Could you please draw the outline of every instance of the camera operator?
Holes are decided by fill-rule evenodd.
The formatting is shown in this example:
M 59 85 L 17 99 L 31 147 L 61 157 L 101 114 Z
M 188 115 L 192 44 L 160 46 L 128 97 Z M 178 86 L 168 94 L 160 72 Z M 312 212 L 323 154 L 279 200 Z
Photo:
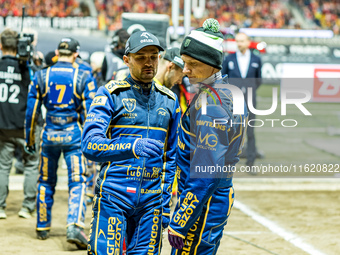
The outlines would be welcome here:
M 37 188 L 38 166 L 38 157 L 37 153 L 33 154 L 29 154 L 24 151 L 25 144 L 24 133 L 24 125 L 27 101 L 28 89 L 30 82 L 30 76 L 28 67 L 25 61 L 21 61 L 16 57 L 18 41 L 18 33 L 10 29 L 5 29 L 1 34 L 1 42 L 0 47 L 2 51 L 2 57 L 0 61 L 0 152 L 0 219 L 5 219 L 6 215 L 5 211 L 6 205 L 6 200 L 9 190 L 8 191 L 9 176 L 12 165 L 12 160 L 14 156 L 15 147 L 20 147 L 23 152 L 25 181 L 24 179 L 24 199 L 21 210 L 19 212 L 19 216 L 25 218 L 30 218 L 35 209 L 35 201 Z
M 30 79 L 32 80 L 35 72 L 39 71 L 43 68 L 45 64 L 44 60 L 44 56 L 42 52 L 36 50 L 38 39 L 38 32 L 31 28 L 24 28 L 22 31 L 21 36 L 26 38 L 22 40 L 23 44 L 21 46 L 19 42 L 17 48 L 22 50 L 22 52 L 18 50 L 17 54 L 20 59 L 26 59 L 30 70 Z M 16 174 L 24 174 L 24 164 L 23 155 L 21 147 L 17 147 L 15 151 L 15 157 L 16 161 L 14 166 Z M 40 134 L 44 123 L 43 116 L 39 115 L 37 122 L 37 128 L 36 133 Z M 39 151 L 39 146 L 40 142 L 36 142 L 37 146 L 36 151 Z M 37 140 L 39 139 L 39 135 L 37 135 Z M 23 54 L 24 56 L 19 55 Z M 26 46 L 29 45 L 29 47 Z

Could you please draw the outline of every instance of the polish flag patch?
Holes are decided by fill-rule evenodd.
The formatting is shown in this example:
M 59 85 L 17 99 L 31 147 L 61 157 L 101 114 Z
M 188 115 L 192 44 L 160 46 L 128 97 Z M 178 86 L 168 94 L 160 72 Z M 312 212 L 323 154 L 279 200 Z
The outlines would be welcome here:
M 127 192 L 130 193 L 136 193 L 136 188 L 131 187 L 127 187 Z

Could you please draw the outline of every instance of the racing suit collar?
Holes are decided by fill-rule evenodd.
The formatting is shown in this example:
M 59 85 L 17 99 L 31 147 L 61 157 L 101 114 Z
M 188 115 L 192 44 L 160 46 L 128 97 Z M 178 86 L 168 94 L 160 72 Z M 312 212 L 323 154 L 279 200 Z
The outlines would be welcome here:
M 125 79 L 133 86 L 131 87 L 140 93 L 140 94 L 149 95 L 151 90 L 153 87 L 154 81 L 153 81 L 149 83 L 143 83 L 135 80 L 130 76 L 132 75 L 127 75 L 129 76 Z
M 223 79 L 221 71 L 219 71 L 201 82 L 198 83 L 198 84 L 200 88 L 204 88 L 206 84 L 207 85 L 211 85 L 209 86 L 214 87 L 214 84 L 216 84 L 216 81 L 220 80 L 222 81 L 226 78 L 224 77 Z M 199 91 L 194 97 L 191 102 L 191 103 L 188 108 L 190 108 L 190 105 L 195 104 L 195 103 L 200 96 L 203 90 L 199 89 Z
M 221 80 L 222 78 L 222 76 L 221 71 L 218 72 L 209 77 L 200 83 L 208 84 L 209 85 L 214 84 L 217 80 Z
M 65 61 L 57 61 L 58 64 L 67 65 L 68 65 L 72 66 L 73 64 L 73 63 Z

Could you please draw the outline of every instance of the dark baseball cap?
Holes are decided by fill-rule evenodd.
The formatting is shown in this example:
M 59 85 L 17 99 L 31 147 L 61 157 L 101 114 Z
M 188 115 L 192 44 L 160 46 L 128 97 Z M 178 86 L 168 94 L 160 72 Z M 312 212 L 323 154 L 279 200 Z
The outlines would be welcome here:
M 80 49 L 79 43 L 78 41 L 72 38 L 66 37 L 68 38 L 62 38 L 58 46 L 58 50 L 63 53 L 79 52 L 79 47 Z
M 126 43 L 125 50 L 125 55 L 126 55 L 130 53 L 135 53 L 147 46 L 157 46 L 160 51 L 164 51 L 164 49 L 160 44 L 158 38 L 149 32 L 145 31 L 139 31 L 132 34 Z
M 48 52 L 45 56 L 45 62 L 47 66 L 52 66 L 54 64 L 58 61 L 58 56 L 56 56 L 55 51 L 50 51 L 52 52 Z
M 169 48 L 165 50 L 165 54 L 164 54 L 163 58 L 171 62 L 172 62 L 178 66 L 182 69 L 184 68 L 184 62 L 181 57 L 180 53 L 180 49 L 175 47 L 171 48 Z

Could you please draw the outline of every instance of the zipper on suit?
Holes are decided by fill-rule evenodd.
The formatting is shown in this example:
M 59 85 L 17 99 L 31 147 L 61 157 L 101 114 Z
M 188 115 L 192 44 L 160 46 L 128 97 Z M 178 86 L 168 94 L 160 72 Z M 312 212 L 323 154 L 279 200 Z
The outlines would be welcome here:
M 147 110 L 148 108 L 147 115 L 147 137 L 145 138 L 149 138 L 149 134 L 150 118 L 150 110 L 149 103 L 147 103 Z M 139 186 L 139 191 L 141 190 L 142 183 L 143 181 L 145 166 L 146 159 L 145 156 L 143 160 L 142 173 L 141 178 Z M 137 202 L 139 205 L 140 193 L 140 192 L 138 192 L 138 198 Z

